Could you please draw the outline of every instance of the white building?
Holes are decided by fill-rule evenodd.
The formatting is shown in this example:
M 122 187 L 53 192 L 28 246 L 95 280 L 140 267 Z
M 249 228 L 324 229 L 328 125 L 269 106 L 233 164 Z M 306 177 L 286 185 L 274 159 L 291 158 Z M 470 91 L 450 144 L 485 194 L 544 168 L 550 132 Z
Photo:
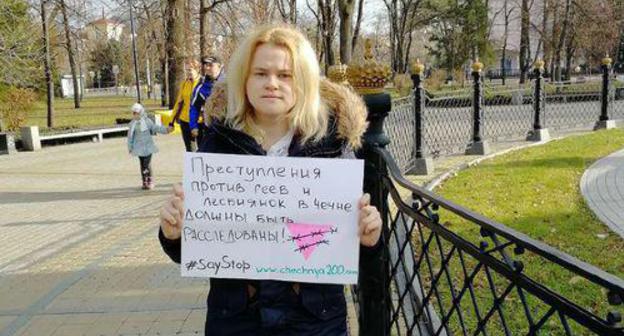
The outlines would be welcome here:
M 101 18 L 101 19 L 91 22 L 85 27 L 85 37 L 87 40 L 92 42 L 106 40 L 115 40 L 120 41 L 122 38 L 124 32 L 125 24 L 119 22 L 114 20 L 105 18 Z

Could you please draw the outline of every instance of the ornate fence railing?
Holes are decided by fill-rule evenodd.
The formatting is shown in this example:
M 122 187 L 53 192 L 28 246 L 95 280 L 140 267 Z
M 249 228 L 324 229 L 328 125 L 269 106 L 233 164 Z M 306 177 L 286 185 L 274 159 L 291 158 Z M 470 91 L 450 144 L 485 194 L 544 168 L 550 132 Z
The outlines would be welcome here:
M 391 142 L 384 132 L 384 120 L 392 108 L 389 96 L 379 94 L 363 96 L 368 105 L 370 126 L 365 137 L 365 147 L 357 155 L 365 160 L 365 191 L 370 193 L 372 202 L 381 212 L 384 225 L 380 247 L 365 257 L 366 263 L 360 264 L 360 281 L 354 290 L 360 335 L 624 335 L 624 327 L 621 323 L 624 297 L 624 280 L 619 278 L 499 223 L 462 207 L 412 183 L 403 176 L 402 168 L 396 163 L 392 153 L 385 149 Z
M 488 154 L 489 142 L 521 139 L 540 141 L 549 138 L 548 129 L 560 131 L 613 127 L 615 120 L 624 119 L 624 83 L 613 79 L 610 64 L 604 64 L 602 80 L 586 79 L 582 81 L 561 83 L 544 83 L 542 68 L 536 67 L 529 85 L 510 88 L 495 86 L 483 86 L 481 70 L 473 71 L 472 88 L 433 94 L 421 86 L 421 74 L 413 74 L 414 90 L 410 96 L 395 100 L 393 111 L 384 129 L 396 143 L 391 143 L 389 149 L 402 172 L 414 172 L 413 167 L 418 167 L 420 159 L 457 154 Z M 427 169 L 415 169 L 421 172 L 428 173 Z
M 589 127 L 590 129 L 598 121 L 601 111 L 601 85 L 600 81 L 589 81 L 591 82 L 573 83 L 549 83 L 545 85 L 545 103 L 544 120 L 546 128 L 559 130 L 564 129 Z
M 408 96 L 393 101 L 393 112 L 388 118 L 384 125 L 385 132 L 396 136 L 395 140 L 389 145 L 388 149 L 392 154 L 403 172 L 410 168 L 413 164 L 414 155 L 413 151 L 415 147 L 413 132 L 414 132 L 415 116 L 413 112 L 413 96 Z
M 577 259 L 420 188 L 405 179 L 387 151 L 380 148 L 377 152 L 388 166 L 388 174 L 382 176 L 383 186 L 389 193 L 387 211 L 384 215 L 388 228 L 386 239 L 390 282 L 386 284 L 390 311 L 389 330 L 399 335 L 584 335 L 588 334 L 607 335 L 623 335 L 624 329 L 617 325 L 620 313 L 614 305 L 624 299 L 624 281 Z M 561 287 L 595 293 L 597 303 L 581 302 L 572 295 L 562 296 Z M 459 220 L 472 227 L 464 232 L 452 228 Z M 551 264 L 552 274 L 543 275 L 544 264 Z M 583 282 L 583 287 L 565 286 L 572 281 Z M 544 283 L 558 284 L 549 286 Z
M 523 88 L 519 88 L 502 90 L 485 88 L 484 93 L 483 115 L 484 131 L 484 138 L 493 140 L 526 137 L 528 132 L 532 129 L 533 109 L 533 97 L 531 87 Z

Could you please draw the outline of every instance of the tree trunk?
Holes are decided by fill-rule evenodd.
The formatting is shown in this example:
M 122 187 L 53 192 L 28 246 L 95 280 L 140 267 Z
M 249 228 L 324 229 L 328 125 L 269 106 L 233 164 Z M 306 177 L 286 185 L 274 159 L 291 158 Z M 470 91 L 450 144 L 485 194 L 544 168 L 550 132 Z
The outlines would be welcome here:
M 200 16 L 199 20 L 200 28 L 200 57 L 207 56 L 209 52 L 208 40 L 209 26 L 209 21 L 208 17 L 209 11 L 206 5 L 206 0 L 200 0 Z
M 506 55 L 506 50 L 508 42 L 509 24 L 510 15 L 514 10 L 508 11 L 508 0 L 504 0 L 504 28 L 503 47 L 501 57 L 501 69 L 502 81 L 502 85 L 506 85 L 506 69 L 505 65 Z
M 191 25 L 193 16 L 192 13 L 192 0 L 186 0 L 184 4 L 184 31 L 183 35 L 185 40 L 184 45 L 185 46 L 184 51 L 184 60 L 186 61 L 193 57 L 194 53 L 193 42 L 194 42 L 193 35 L 193 31 Z
M 43 33 L 44 55 L 44 62 L 45 76 L 47 91 L 46 89 L 47 97 L 47 127 L 50 128 L 54 127 L 54 85 L 52 80 L 51 69 L 51 64 L 49 36 L 47 13 L 46 8 L 46 4 L 47 0 L 41 0 L 41 9 L 42 27 Z
M 353 35 L 351 44 L 351 48 L 352 54 L 355 49 L 356 48 L 360 32 L 360 30 L 363 14 L 364 0 L 359 0 L 358 7 L 358 12 L 357 16 Z
M 350 63 L 352 54 L 353 26 L 353 13 L 355 4 L 355 0 L 338 0 L 339 13 L 340 19 L 340 56 L 342 64 L 346 64 Z
M 183 67 L 184 61 L 184 34 L 183 19 L 185 4 L 185 0 L 167 0 L 166 17 L 167 26 L 166 35 L 166 48 L 168 68 L 169 108 L 172 109 L 178 94 L 179 88 L 184 77 L 184 71 Z
M 520 82 L 522 85 L 526 81 L 529 68 L 530 46 L 529 34 L 530 24 L 529 0 L 522 0 L 521 7 L 521 26 L 520 49 L 519 61 L 520 71 Z
M 74 93 L 74 106 L 76 109 L 80 108 L 80 88 L 78 82 L 76 66 L 71 40 L 70 31 L 69 21 L 67 13 L 66 5 L 64 0 L 59 0 L 59 3 L 63 19 L 65 37 L 66 43 L 66 47 L 72 78 Z
M 168 79 L 166 60 L 167 57 L 165 48 L 164 37 L 162 36 L 158 36 L 154 27 L 155 26 L 151 26 L 151 36 L 156 45 L 159 57 L 158 57 L 160 65 L 160 72 L 161 94 L 161 106 L 167 106 L 168 96 L 168 86 L 167 77 Z M 144 11 L 148 22 L 152 22 L 152 14 L 149 9 L 145 1 L 142 1 Z M 163 18 L 163 31 L 166 31 L 166 22 Z
M 566 0 L 566 3 L 562 28 L 556 50 L 555 51 L 554 63 L 555 69 L 555 81 L 561 81 L 561 53 L 565 46 L 566 37 L 568 29 L 569 23 L 569 19 L 571 3 L 571 0 Z
M 327 71 L 328 67 L 335 63 L 335 59 L 333 50 L 332 46 L 334 30 L 333 0 L 318 0 L 318 6 L 320 14 L 321 22 L 322 40 L 323 40 L 325 59 L 325 71 Z
M 161 105 L 162 107 L 170 105 L 168 104 L 169 98 L 169 86 L 168 65 L 167 58 L 165 55 L 165 57 L 161 59 Z
M 566 53 L 565 62 L 566 66 L 564 76 L 566 80 L 570 80 L 571 78 L 571 72 L 572 60 L 575 50 L 570 44 L 566 48 Z
M 281 17 L 284 22 L 293 24 L 293 25 L 297 23 L 297 0 L 276 0 L 277 7 Z

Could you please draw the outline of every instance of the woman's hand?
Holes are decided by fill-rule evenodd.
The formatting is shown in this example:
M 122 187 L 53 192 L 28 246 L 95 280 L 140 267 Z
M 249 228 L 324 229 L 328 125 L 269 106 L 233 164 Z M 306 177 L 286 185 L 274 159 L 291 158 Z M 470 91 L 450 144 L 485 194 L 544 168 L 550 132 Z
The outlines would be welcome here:
M 183 225 L 184 211 L 184 192 L 181 184 L 175 184 L 173 188 L 173 195 L 169 197 L 160 210 L 160 226 L 165 238 L 172 240 L 180 239 Z
M 360 208 L 358 224 L 360 240 L 360 244 L 369 247 L 375 246 L 380 238 L 382 223 L 380 214 L 376 207 L 370 205 L 370 196 L 367 192 L 361 198 L 359 202 L 359 210 Z

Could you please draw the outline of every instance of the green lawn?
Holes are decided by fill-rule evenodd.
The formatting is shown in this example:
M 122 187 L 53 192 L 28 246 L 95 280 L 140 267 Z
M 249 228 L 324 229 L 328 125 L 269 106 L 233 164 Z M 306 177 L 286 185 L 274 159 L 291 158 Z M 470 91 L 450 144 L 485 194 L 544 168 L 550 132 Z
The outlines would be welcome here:
M 434 190 L 442 196 L 554 247 L 619 277 L 624 277 L 624 239 L 613 233 L 593 215 L 584 202 L 579 185 L 582 174 L 596 160 L 624 147 L 624 130 L 597 131 L 588 135 L 570 137 L 543 145 L 514 152 L 491 159 L 463 171 Z M 602 317 L 615 308 L 606 304 L 606 293 L 599 287 L 530 253 L 513 257 L 522 261 L 525 267 L 523 272 L 534 279 Z M 473 242 L 481 241 L 477 227 L 446 211 L 440 210 L 441 223 L 453 231 Z M 519 303 L 518 295 L 512 295 L 507 306 L 510 319 L 506 322 L 516 331 L 525 330 L 526 319 Z M 482 271 L 475 281 L 478 300 L 485 306 L 491 305 L 491 295 Z M 453 278 L 460 279 L 464 278 L 458 261 L 451 264 Z M 560 323 L 556 317 L 546 324 L 553 327 L 549 334 L 561 334 Z M 546 306 L 529 297 L 533 309 L 544 314 Z M 495 277 L 497 292 L 502 290 L 505 280 Z M 470 304 L 465 296 L 463 310 L 469 310 Z M 466 311 L 464 318 L 470 320 L 473 313 Z M 444 296 L 450 301 L 449 292 L 443 291 Z M 501 334 L 499 329 L 492 334 Z M 452 325 L 458 326 L 456 319 Z M 475 262 L 468 262 L 473 267 Z
M 131 118 L 130 107 L 135 102 L 135 98 L 130 97 L 112 96 L 107 97 L 87 97 L 82 100 L 80 109 L 75 109 L 73 99 L 55 99 L 54 106 L 54 128 L 57 129 L 108 126 L 115 125 L 115 118 Z M 47 127 L 47 109 L 45 100 L 36 103 L 32 112 L 28 114 L 27 119 L 23 125 L 37 125 L 45 134 Z M 146 99 L 142 102 L 149 112 L 160 109 L 160 100 Z

